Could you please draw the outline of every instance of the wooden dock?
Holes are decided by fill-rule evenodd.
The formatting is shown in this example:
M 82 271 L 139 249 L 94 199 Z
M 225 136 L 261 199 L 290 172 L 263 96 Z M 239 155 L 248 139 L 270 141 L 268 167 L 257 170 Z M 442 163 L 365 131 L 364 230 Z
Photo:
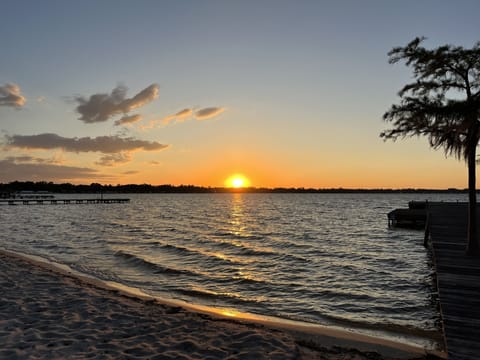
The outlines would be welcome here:
M 388 218 L 388 227 L 398 227 L 418 229 L 424 229 L 425 227 L 427 216 L 426 209 L 428 202 L 424 201 L 410 201 L 408 204 L 408 208 L 402 208 L 396 209 L 392 211 L 387 214 Z
M 0 199 L 0 205 L 56 205 L 61 204 L 65 205 L 76 204 L 100 204 L 127 203 L 131 200 L 127 198 L 79 198 L 63 199 L 59 199 L 53 198 L 55 199 Z
M 467 223 L 468 205 L 464 203 L 428 203 L 428 229 L 432 246 L 439 296 L 440 308 L 447 351 L 449 360 L 480 360 L 480 257 L 472 257 L 466 256 L 467 233 Z M 480 205 L 478 211 L 480 215 Z

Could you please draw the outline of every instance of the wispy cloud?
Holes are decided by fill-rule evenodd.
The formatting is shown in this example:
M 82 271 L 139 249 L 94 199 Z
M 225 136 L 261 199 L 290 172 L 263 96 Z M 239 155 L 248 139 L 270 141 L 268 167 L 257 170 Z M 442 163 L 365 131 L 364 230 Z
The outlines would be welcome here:
M 121 174 L 128 175 L 135 175 L 140 173 L 139 171 L 133 170 L 128 170 L 130 171 L 126 171 Z
M 76 138 L 78 137 L 71 138 L 63 137 L 53 133 L 45 133 L 37 135 L 20 135 L 6 136 L 6 145 L 10 147 L 30 149 L 61 149 L 65 151 L 78 153 L 83 152 L 100 152 L 106 154 L 120 153 L 126 151 L 144 150 L 145 151 L 156 151 L 164 149 L 169 146 L 153 141 L 149 141 L 141 140 L 129 137 L 111 136 L 101 136 L 93 138 L 89 137 Z
M 22 96 L 20 88 L 17 84 L 8 83 L 0 87 L 0 106 L 7 106 L 19 108 L 25 104 L 26 100 L 24 96 Z
M 189 117 L 193 117 L 198 120 L 206 120 L 217 116 L 227 110 L 223 107 L 207 107 L 195 111 L 191 108 L 186 108 L 174 114 L 169 115 L 160 120 L 152 120 L 146 125 L 139 126 L 143 130 L 150 129 L 160 125 L 160 124 L 167 125 L 171 123 L 178 123 L 183 122 L 189 118 Z
M 90 96 L 88 99 L 79 95 L 74 99 L 78 104 L 76 111 L 82 116 L 78 119 L 86 123 L 105 122 L 111 117 L 121 114 L 125 114 L 132 110 L 143 106 L 157 98 L 159 93 L 159 86 L 156 84 L 152 84 L 131 98 L 126 98 L 127 88 L 124 86 L 120 85 L 113 89 L 111 94 L 98 93 Z
M 168 116 L 164 118 L 162 122 L 165 124 L 168 124 L 173 121 L 180 122 L 184 121 L 187 118 L 193 115 L 193 110 L 189 108 L 186 108 L 174 114 Z
M 97 170 L 89 168 L 39 163 L 35 162 L 31 163 L 20 161 L 19 163 L 13 159 L 9 158 L 10 159 L 0 160 L 0 181 L 5 182 L 9 182 L 17 180 L 22 180 L 39 181 L 43 180 L 48 181 L 68 181 L 73 179 L 77 180 L 82 179 L 89 179 L 93 177 L 102 179 L 103 175 L 98 173 Z
M 28 155 L 22 155 L 18 156 L 9 156 L 4 159 L 17 164 L 20 163 L 27 163 L 48 164 L 58 164 L 62 162 L 59 159 L 55 158 L 51 158 L 47 159 L 43 158 L 35 157 Z
M 113 154 L 110 154 L 102 156 L 98 162 L 96 162 L 97 165 L 104 166 L 112 166 L 127 163 L 131 160 L 132 156 L 128 153 L 117 153 Z
M 114 125 L 118 126 L 123 125 L 127 125 L 140 121 L 142 118 L 142 116 L 137 114 L 133 115 L 128 115 L 124 116 L 120 119 L 115 121 L 114 124 Z
M 220 107 L 208 107 L 195 111 L 195 116 L 197 120 L 206 120 L 214 117 L 224 112 L 226 108 Z

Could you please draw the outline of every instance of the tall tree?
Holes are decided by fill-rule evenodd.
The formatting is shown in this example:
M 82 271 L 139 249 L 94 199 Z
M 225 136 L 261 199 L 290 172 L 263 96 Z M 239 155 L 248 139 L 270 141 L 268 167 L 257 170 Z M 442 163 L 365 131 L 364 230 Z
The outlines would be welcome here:
M 384 121 L 392 123 L 394 129 L 386 130 L 379 135 L 385 139 L 395 139 L 419 135 L 426 136 L 434 149 L 443 148 L 446 154 L 455 156 L 466 161 L 468 166 L 469 209 L 468 213 L 467 254 L 472 255 L 480 255 L 480 240 L 477 233 L 476 178 L 476 150 L 480 137 L 480 41 L 469 50 L 459 46 L 445 45 L 430 50 L 420 45 L 425 38 L 416 38 L 404 47 L 395 47 L 389 53 L 389 62 L 393 64 L 403 60 L 413 71 L 414 81 L 404 86 L 399 92 L 400 102 L 391 106 L 383 116 Z

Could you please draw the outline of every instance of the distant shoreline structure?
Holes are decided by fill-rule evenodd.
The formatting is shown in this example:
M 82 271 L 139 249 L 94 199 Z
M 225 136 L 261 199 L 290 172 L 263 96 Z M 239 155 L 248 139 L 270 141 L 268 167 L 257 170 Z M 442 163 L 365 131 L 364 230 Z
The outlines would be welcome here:
M 15 181 L 8 183 L 0 183 L 0 193 L 13 193 L 23 191 L 32 191 L 39 192 L 43 191 L 53 193 L 414 193 L 450 193 L 454 194 L 463 193 L 468 193 L 468 189 L 458 189 L 454 188 L 442 189 L 412 188 L 393 189 L 389 188 L 372 188 L 368 189 L 356 188 L 307 188 L 301 187 L 295 188 L 275 187 L 277 188 L 253 187 L 238 188 L 218 187 L 207 187 L 192 185 L 173 185 L 167 184 L 161 185 L 139 184 L 115 185 L 103 185 L 98 183 L 94 183 L 87 185 L 76 185 L 68 183 L 57 184 L 52 182 Z

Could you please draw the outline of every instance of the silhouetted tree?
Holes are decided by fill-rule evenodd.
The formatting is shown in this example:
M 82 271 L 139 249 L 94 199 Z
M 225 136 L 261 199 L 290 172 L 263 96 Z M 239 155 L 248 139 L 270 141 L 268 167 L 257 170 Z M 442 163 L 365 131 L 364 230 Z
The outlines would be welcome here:
M 384 120 L 392 123 L 393 129 L 382 132 L 380 136 L 386 139 L 394 139 L 416 135 L 422 135 L 427 137 L 432 147 L 436 149 L 442 147 L 447 155 L 453 155 L 460 159 L 464 159 L 468 165 L 469 204 L 467 253 L 470 255 L 479 254 L 480 246 L 477 236 L 476 211 L 476 148 L 479 142 L 480 90 L 480 42 L 476 43 L 470 50 L 459 46 L 445 45 L 429 50 L 419 45 L 425 38 L 416 38 L 404 47 L 393 48 L 389 53 L 389 63 L 396 63 L 403 60 L 407 66 L 412 67 L 415 81 L 404 86 L 399 93 L 401 99 L 399 105 L 393 105 L 383 116 Z

